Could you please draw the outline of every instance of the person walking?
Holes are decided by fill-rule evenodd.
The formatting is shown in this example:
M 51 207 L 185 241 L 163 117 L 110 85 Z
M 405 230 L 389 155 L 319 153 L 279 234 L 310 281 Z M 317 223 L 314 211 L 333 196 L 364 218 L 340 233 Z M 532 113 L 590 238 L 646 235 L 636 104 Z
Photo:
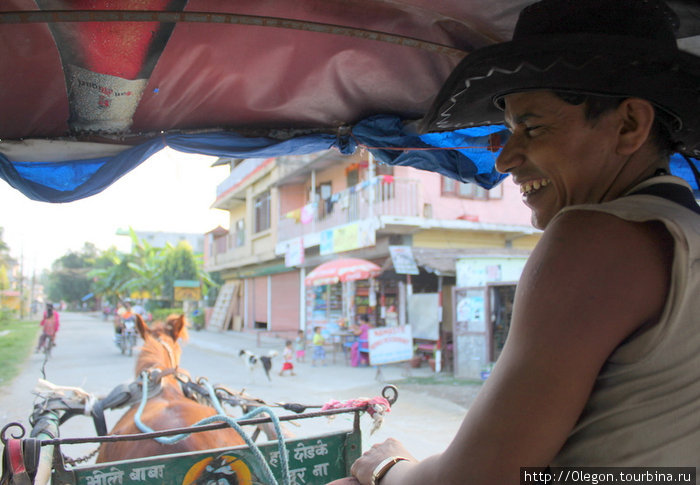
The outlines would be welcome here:
M 299 330 L 296 337 L 294 347 L 295 345 L 295 357 L 297 363 L 305 363 L 306 345 L 306 338 L 304 330 Z
M 360 325 L 353 325 L 351 329 L 356 338 L 351 347 L 351 366 L 356 367 L 360 365 L 368 365 L 369 363 L 368 353 L 369 347 L 368 343 L 369 339 L 369 332 L 372 326 L 368 315 L 364 314 L 359 316 Z
M 293 343 L 290 339 L 285 342 L 285 348 L 283 352 L 283 363 L 282 368 L 279 373 L 280 376 L 283 376 L 288 370 L 292 376 L 296 375 L 294 371 L 294 366 L 292 361 L 294 354 L 292 347 Z

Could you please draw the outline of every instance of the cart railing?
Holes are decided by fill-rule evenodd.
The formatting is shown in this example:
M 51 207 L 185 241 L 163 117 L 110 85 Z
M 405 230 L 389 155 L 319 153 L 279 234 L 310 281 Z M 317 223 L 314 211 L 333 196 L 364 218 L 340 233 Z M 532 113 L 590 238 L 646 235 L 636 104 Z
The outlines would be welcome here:
M 36 470 L 34 482 L 11 481 L 5 469 L 2 475 L 7 484 L 24 483 L 44 484 L 48 483 L 93 485 L 223 483 L 216 481 L 235 473 L 239 483 L 264 483 L 265 469 L 269 469 L 279 484 L 323 484 L 349 475 L 351 465 L 361 454 L 360 414 L 371 409 L 366 406 L 337 407 L 304 413 L 273 416 L 280 421 L 289 421 L 348 413 L 354 413 L 352 429 L 283 441 L 283 449 L 276 440 L 256 445 L 257 451 L 245 445 L 235 447 L 165 455 L 81 466 L 67 466 L 61 450 L 62 445 L 124 441 L 146 440 L 188 433 L 194 433 L 226 428 L 228 424 L 221 422 L 140 434 L 69 438 L 58 438 L 58 426 L 63 420 L 63 413 L 49 410 L 32 420 L 31 438 L 25 440 L 26 429 L 19 423 L 10 423 L 3 428 L 0 437 L 5 447 L 5 455 L 13 442 L 26 442 L 36 448 L 40 446 L 39 458 L 27 467 Z M 254 417 L 235 421 L 239 426 L 258 425 L 271 422 L 273 417 Z M 399 394 L 394 386 L 386 386 L 382 393 L 392 405 Z M 286 448 L 286 468 L 279 454 Z M 285 409 L 294 408 L 286 404 Z M 260 463 L 259 456 L 266 462 Z

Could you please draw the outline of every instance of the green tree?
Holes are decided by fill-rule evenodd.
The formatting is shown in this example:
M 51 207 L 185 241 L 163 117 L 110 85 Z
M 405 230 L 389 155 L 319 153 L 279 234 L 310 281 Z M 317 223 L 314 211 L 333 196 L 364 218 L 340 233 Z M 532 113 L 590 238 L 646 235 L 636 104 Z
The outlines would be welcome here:
M 88 276 L 93 279 L 93 292 L 97 295 L 106 299 L 113 304 L 117 304 L 119 298 L 122 298 L 130 292 L 129 287 L 136 276 L 132 269 L 129 266 L 131 256 L 120 253 L 115 247 L 111 247 L 97 258 L 94 268 L 88 272 Z
M 97 248 L 91 243 L 85 243 L 80 252 L 70 251 L 53 263 L 51 271 L 48 276 L 48 289 L 47 293 L 50 300 L 55 301 L 64 300 L 74 307 L 79 307 L 82 297 L 92 292 L 93 282 L 89 272 L 94 267 L 98 254 Z
M 163 288 L 163 296 L 167 298 L 174 299 L 174 284 L 175 280 L 198 280 L 199 272 L 197 262 L 191 247 L 186 241 L 180 241 L 177 246 L 166 245 L 162 278 Z
M 132 291 L 147 292 L 154 298 L 162 296 L 164 266 L 165 262 L 165 258 L 163 249 L 154 247 L 145 240 L 140 240 L 134 231 L 130 227 L 130 234 L 132 241 L 132 247 L 131 260 L 128 264 L 129 268 L 136 274 L 131 286 Z
M 16 262 L 11 257 L 9 253 L 9 247 L 3 238 L 4 229 L 0 226 L 0 290 L 8 289 L 10 285 L 8 273 L 11 265 L 12 265 Z

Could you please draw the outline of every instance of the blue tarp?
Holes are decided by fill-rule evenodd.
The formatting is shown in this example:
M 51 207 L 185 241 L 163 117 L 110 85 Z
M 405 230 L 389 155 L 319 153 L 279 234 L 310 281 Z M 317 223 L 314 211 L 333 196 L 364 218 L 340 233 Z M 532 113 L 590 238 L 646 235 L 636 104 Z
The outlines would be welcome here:
M 343 135 L 323 134 L 303 135 L 283 140 L 262 137 L 252 138 L 226 132 L 187 135 L 179 134 L 167 134 L 130 148 L 114 156 L 80 160 L 31 162 L 11 161 L 0 153 L 0 176 L 12 186 L 33 200 L 58 203 L 78 200 L 98 193 L 166 146 L 182 152 L 234 158 L 267 158 L 285 155 L 303 155 L 334 148 L 345 154 L 351 154 L 360 146 L 370 150 L 380 162 L 437 172 L 463 182 L 473 182 L 489 190 L 505 177 L 494 170 L 494 165 L 498 152 L 498 145 L 507 140 L 507 129 L 499 125 L 420 135 L 407 123 L 394 116 L 375 116 L 361 121 Z M 685 159 L 675 154 L 671 161 L 671 172 L 686 179 L 695 190 L 696 196 L 700 194 L 697 179 Z M 700 168 L 698 161 L 691 158 L 696 168 Z

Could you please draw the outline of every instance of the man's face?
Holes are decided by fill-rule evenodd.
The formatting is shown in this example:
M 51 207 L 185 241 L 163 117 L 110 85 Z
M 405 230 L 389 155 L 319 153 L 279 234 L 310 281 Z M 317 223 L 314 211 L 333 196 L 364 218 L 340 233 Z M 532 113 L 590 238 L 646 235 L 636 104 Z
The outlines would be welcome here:
M 616 151 L 616 136 L 620 122 L 614 112 L 604 114 L 595 123 L 585 119 L 583 106 L 570 105 L 547 90 L 512 94 L 505 97 L 505 122 L 511 131 L 511 136 L 500 154 L 495 167 L 501 172 L 511 174 L 515 183 L 520 186 L 524 202 L 532 211 L 532 225 L 543 230 L 558 211 L 569 205 L 600 202 L 606 199 L 607 193 L 620 168 Z

